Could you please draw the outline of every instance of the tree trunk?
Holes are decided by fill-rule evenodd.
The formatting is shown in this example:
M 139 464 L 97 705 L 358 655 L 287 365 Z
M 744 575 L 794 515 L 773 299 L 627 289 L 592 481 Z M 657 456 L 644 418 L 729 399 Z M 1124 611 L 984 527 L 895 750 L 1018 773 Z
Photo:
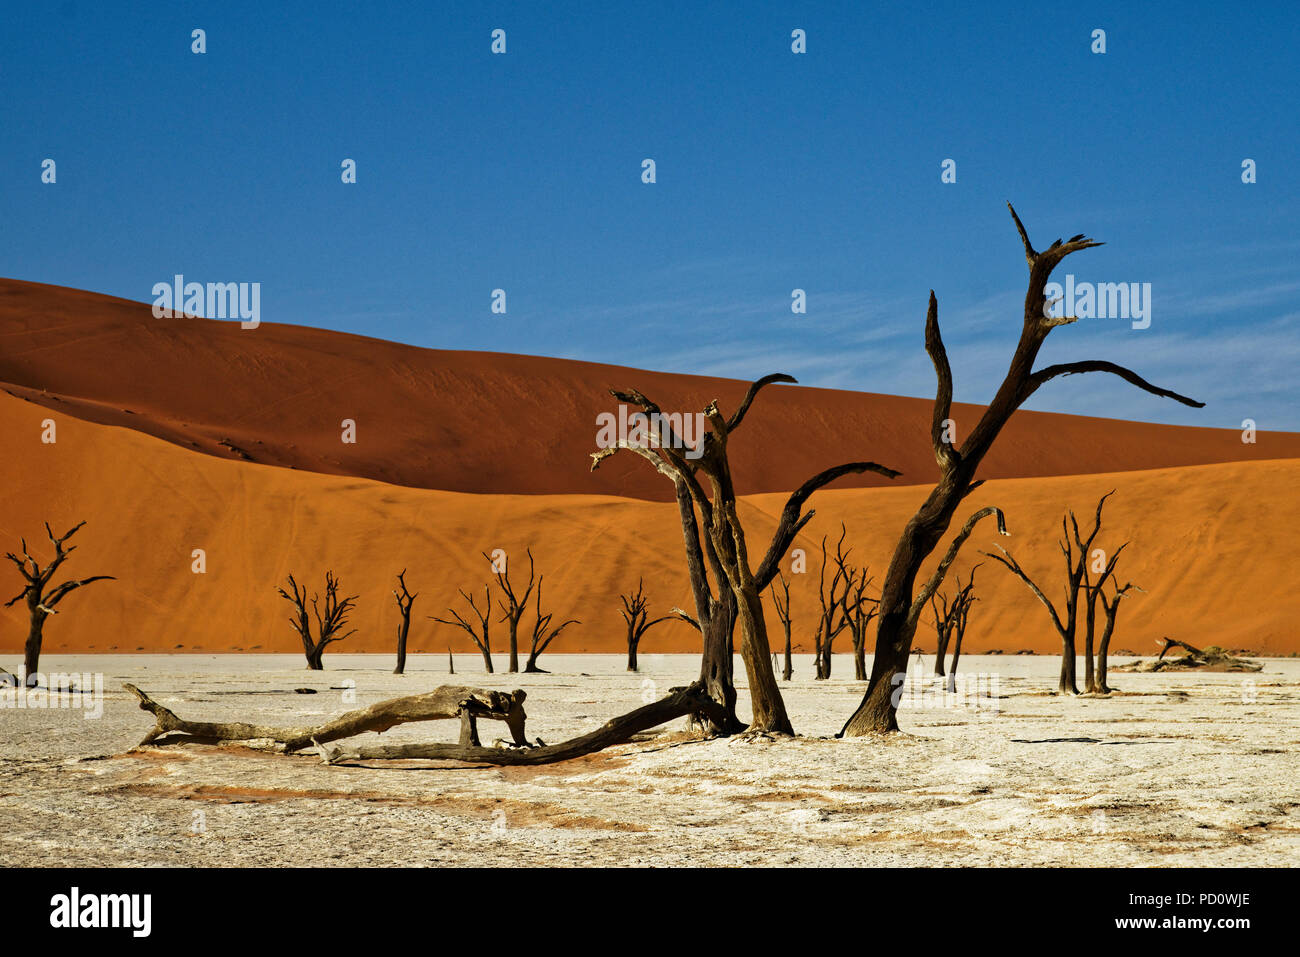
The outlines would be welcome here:
M 399 627 L 397 654 L 397 660 L 394 674 L 404 674 L 406 655 L 407 638 L 409 629 L 409 618 L 404 617 Z
M 518 619 L 512 617 L 508 619 L 509 631 L 509 662 L 508 673 L 515 673 L 519 672 L 518 646 L 517 633 Z M 489 665 L 488 671 L 493 671 Z
M 713 734 L 730 735 L 746 730 L 736 715 L 736 694 L 734 686 L 734 655 L 733 636 L 735 616 L 733 598 L 729 601 L 709 600 L 709 613 L 706 622 L 701 622 L 703 647 L 700 679 L 708 695 L 721 706 L 725 719 L 719 723 L 705 715 L 706 728 Z
M 752 730 L 793 736 L 794 732 L 775 679 L 775 675 L 769 664 L 770 651 L 760 593 L 751 586 L 742 586 L 742 594 L 738 595 L 742 639 L 741 652 L 746 668 L 753 710 Z
M 629 637 L 628 641 L 627 660 L 627 672 L 638 672 L 637 643 L 634 638 Z
M 790 624 L 786 622 L 785 629 L 784 664 L 783 671 L 783 680 L 788 681 L 792 679 L 793 673 L 792 657 L 791 632 Z
M 1077 695 L 1076 672 L 1077 665 L 1076 658 L 1075 638 L 1072 632 L 1062 637 L 1062 656 L 1058 689 L 1059 693 Z
M 1090 589 L 1085 598 L 1086 605 L 1085 622 L 1085 645 L 1084 654 L 1085 674 L 1084 683 L 1086 693 L 1096 693 L 1098 690 L 1094 668 L 1095 605 L 1096 601 L 1096 592 Z
M 868 677 L 865 665 L 865 646 L 866 628 L 864 626 L 853 634 L 855 680 L 862 681 Z
M 30 614 L 29 633 L 25 643 L 24 664 L 24 683 L 28 686 L 34 686 L 36 680 L 34 676 L 39 673 L 39 659 L 41 654 L 43 642 L 43 626 L 47 616 L 37 608 L 32 608 Z
M 957 631 L 950 668 L 948 670 L 947 690 L 952 693 L 956 693 L 956 677 L 962 642 L 964 629 Z
M 317 645 L 306 654 L 307 666 L 309 670 L 318 671 L 324 670 L 323 665 L 323 645 Z

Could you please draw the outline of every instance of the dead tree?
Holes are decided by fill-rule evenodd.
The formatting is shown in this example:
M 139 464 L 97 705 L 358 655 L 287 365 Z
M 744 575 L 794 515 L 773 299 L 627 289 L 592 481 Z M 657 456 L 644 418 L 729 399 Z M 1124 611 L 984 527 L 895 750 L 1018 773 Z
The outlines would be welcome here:
M 498 599 L 498 605 L 504 616 L 499 620 L 508 624 L 509 667 L 508 672 L 513 673 L 519 672 L 518 641 L 518 625 L 527 607 L 528 599 L 534 587 L 535 582 L 533 557 L 529 548 L 527 554 L 529 561 L 529 577 L 527 586 L 521 595 L 517 595 L 509 579 L 508 559 L 499 569 L 486 553 L 482 556 L 493 565 L 497 581 L 505 596 L 503 600 Z
M 632 740 L 635 735 L 680 717 L 703 713 L 715 724 L 725 721 L 721 706 L 709 696 L 699 681 L 689 687 L 672 689 L 666 697 L 612 719 L 594 731 L 553 745 L 538 744 L 526 747 L 480 747 L 439 743 L 378 745 L 350 748 L 321 746 L 318 750 L 325 764 L 337 764 L 352 761 L 394 760 L 447 760 L 501 766 L 523 766 L 547 764 L 577 758 Z
M 841 534 L 836 546 L 836 569 L 827 593 L 825 580 L 828 561 L 825 535 L 821 543 L 822 561 L 819 576 L 819 591 L 820 612 L 817 629 L 814 635 L 815 657 L 815 680 L 825 680 L 831 677 L 833 640 L 849 625 L 849 617 L 844 604 L 851 582 L 846 564 L 847 554 L 842 547 L 847 529 L 842 525 Z M 837 591 L 842 584 L 843 594 Z
M 535 601 L 536 605 L 536 619 L 533 626 L 529 656 L 524 670 L 528 673 L 547 673 L 537 666 L 537 659 L 560 633 L 571 624 L 581 624 L 577 619 L 569 619 L 552 629 L 553 613 L 542 614 L 542 584 L 544 576 L 539 576 L 536 583 Z
M 945 621 L 942 629 L 941 644 L 936 656 L 936 674 L 943 675 L 942 657 L 949 642 L 953 642 L 953 652 L 946 683 L 947 691 L 956 693 L 956 675 L 970 610 L 974 602 L 978 600 L 973 594 L 975 570 L 980 566 L 978 564 L 971 569 L 969 580 L 964 586 L 961 581 L 960 575 L 956 576 L 956 592 L 950 604 L 944 599 Z
M 1085 673 L 1084 685 L 1086 693 L 1101 693 L 1094 664 L 1094 641 L 1096 626 L 1096 607 L 1101 595 L 1101 591 L 1107 580 L 1113 578 L 1118 560 L 1127 542 L 1111 555 L 1110 559 L 1103 567 L 1096 581 L 1091 581 L 1090 566 L 1085 565 L 1083 572 L 1082 587 L 1084 591 L 1085 613 L 1085 640 L 1084 651 Z M 1077 524 L 1073 530 L 1076 543 L 1082 552 L 1084 547 L 1079 538 Z
M 792 657 L 792 630 L 790 608 L 789 584 L 782 573 L 778 573 L 778 580 L 782 589 L 778 592 L 774 584 L 770 587 L 774 605 L 779 619 L 782 624 L 784 632 L 784 662 L 782 678 L 785 682 L 792 679 L 793 672 Z
M 339 635 L 346 625 L 348 617 L 355 606 L 356 595 L 339 600 L 338 594 L 339 581 L 331 570 L 326 572 L 326 588 L 323 610 L 317 593 L 311 600 L 311 608 L 317 624 L 317 638 L 313 638 L 311 620 L 306 607 L 306 586 L 299 587 L 291 573 L 288 577 L 291 593 L 280 587 L 277 592 L 295 606 L 295 617 L 290 619 L 302 642 L 309 670 L 323 670 L 323 652 L 327 645 L 343 640 L 355 633 L 355 629 Z
M 5 556 L 17 566 L 26 583 L 21 592 L 4 604 L 9 608 L 20 600 L 25 600 L 29 616 L 29 630 L 24 649 L 24 669 L 26 686 L 35 686 L 43 640 L 43 630 L 46 619 L 57 612 L 57 606 L 69 593 L 88 584 L 102 580 L 115 580 L 114 576 L 98 575 L 79 580 L 68 580 L 49 589 L 49 583 L 61 565 L 78 546 L 65 544 L 86 522 L 79 523 L 60 537 L 56 537 L 48 523 L 44 526 L 55 553 L 54 558 L 43 568 L 29 553 L 25 538 L 20 538 L 22 557 L 10 552 Z
M 879 608 L 879 600 L 865 595 L 865 591 L 874 577 L 867 577 L 867 569 L 863 568 L 857 576 L 857 581 L 851 593 L 847 590 L 844 598 L 845 612 L 849 625 L 854 657 L 855 680 L 864 681 L 868 678 L 865 662 L 865 650 L 866 638 L 871 621 L 877 616 Z
M 627 667 L 628 672 L 637 672 L 639 644 L 643 636 L 651 627 L 674 617 L 669 615 L 648 621 L 648 600 L 643 591 L 643 579 L 639 579 L 637 592 L 621 594 L 620 598 L 623 606 L 621 613 L 626 622 Z
M 477 627 L 453 608 L 448 608 L 453 619 L 444 619 L 429 615 L 430 620 L 447 625 L 453 625 L 465 631 L 483 655 L 486 673 L 494 673 L 490 642 L 490 620 L 492 608 L 490 585 L 485 585 L 485 606 L 480 611 L 473 597 L 462 590 L 458 589 L 459 594 L 467 601 L 474 618 L 478 623 Z M 452 653 L 449 647 L 449 660 Z
M 236 722 L 198 722 L 183 720 L 133 684 L 124 684 L 124 688 L 138 699 L 140 708 L 154 715 L 156 724 L 139 746 L 223 742 L 270 742 L 279 750 L 291 752 L 368 732 L 380 733 L 405 723 L 459 718 L 462 722 L 461 744 L 479 746 L 476 720 L 483 718 L 505 722 L 516 746 L 527 745 L 523 704 L 527 694 L 521 689 L 510 693 L 457 686 L 441 686 L 428 693 L 385 700 L 363 709 L 353 710 L 317 726 L 289 728 Z
M 397 631 L 397 660 L 394 674 L 404 674 L 407 641 L 410 624 L 411 609 L 414 601 L 418 594 L 409 592 L 405 583 L 403 570 L 397 577 L 401 591 L 394 590 L 393 593 L 396 600 L 401 618 Z
M 592 469 L 624 447 L 643 457 L 674 482 L 687 550 L 687 562 L 704 644 L 702 675 L 710 694 L 727 708 L 724 734 L 736 730 L 740 723 L 732 720 L 735 693 L 730 671 L 732 621 L 741 625 L 741 653 L 746 669 L 753 710 L 752 730 L 792 735 L 793 731 L 773 670 L 761 595 L 775 577 L 779 563 L 795 537 L 813 515 L 802 511 L 804 503 L 817 489 L 846 474 L 873 471 L 891 478 L 901 474 L 876 463 L 856 462 L 827 469 L 805 482 L 787 501 L 770 544 L 756 569 L 750 562 L 748 541 L 739 518 L 727 446 L 762 387 L 777 382 L 794 382 L 793 377 L 778 372 L 753 382 L 732 417 L 724 418 L 715 399 L 702 412 L 708 428 L 697 447 L 686 444 L 657 405 L 638 391 L 610 391 L 616 399 L 641 409 L 637 438 L 630 437 L 592 454 Z M 705 570 L 706 554 L 720 593 L 731 598 L 714 599 Z M 707 552 L 700 549 L 701 529 Z
M 1108 598 L 1101 586 L 1098 586 L 1099 597 L 1104 609 L 1105 623 L 1098 648 L 1095 689 L 1097 693 L 1108 694 L 1112 691 L 1107 682 L 1108 656 L 1110 643 L 1114 630 L 1120 602 L 1132 590 L 1143 591 L 1131 582 L 1122 586 L 1112 577 L 1112 583 L 1116 593 Z
M 1064 594 L 1064 615 L 1060 614 L 1055 606 L 1006 549 L 996 546 L 1001 554 L 983 553 L 1006 567 L 1025 583 L 1044 606 L 1062 642 L 1061 666 L 1058 684 L 1059 693 L 1078 694 L 1076 679 L 1076 640 L 1079 617 L 1079 596 L 1087 574 L 1089 551 L 1101 528 L 1103 505 L 1113 490 L 1098 500 L 1093 530 L 1083 539 L 1073 511 L 1068 511 L 1062 519 L 1062 536 L 1058 543 L 1064 559 L 1066 579 Z M 1122 545 L 1112 558 L 1116 561 L 1123 549 Z M 1091 642 L 1091 626 L 1087 635 Z
M 1150 393 L 1200 408 L 1204 404 L 1147 382 L 1132 371 L 1107 361 L 1093 360 L 1056 364 L 1034 371 L 1033 366 L 1048 334 L 1056 327 L 1075 321 L 1075 317 L 1049 317 L 1045 288 L 1055 267 L 1068 255 L 1099 244 L 1078 234 L 1066 242 L 1057 241 L 1041 253 L 1034 249 L 1018 216 L 1008 204 L 1024 249 L 1029 271 L 1022 330 L 1005 379 L 973 429 L 958 449 L 951 417 L 953 377 L 939 329 L 936 298 L 931 290 L 926 322 L 926 349 L 935 367 L 938 383 L 931 428 L 933 450 L 940 467 L 940 479 L 904 529 L 893 553 L 883 588 L 871 680 L 863 699 L 840 733 L 851 736 L 897 730 L 894 690 L 898 674 L 904 675 L 919 617 L 961 544 L 955 540 L 937 572 L 916 592 L 915 584 L 922 565 L 945 535 L 961 502 L 979 485 L 975 477 L 982 461 L 1011 415 L 1045 383 L 1060 376 L 1093 372 L 1109 372 Z M 996 510 L 986 509 L 976 515 L 989 515 Z M 963 530 L 968 535 L 974 515 Z

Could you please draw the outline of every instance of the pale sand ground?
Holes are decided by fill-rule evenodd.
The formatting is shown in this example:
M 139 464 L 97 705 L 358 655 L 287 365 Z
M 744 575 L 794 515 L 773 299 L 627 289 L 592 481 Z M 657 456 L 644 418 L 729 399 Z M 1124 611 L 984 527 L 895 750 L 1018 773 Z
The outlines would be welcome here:
M 298 724 L 447 682 L 446 658 L 415 656 L 405 677 L 391 676 L 391 656 L 327 655 L 328 672 L 309 673 L 291 656 L 48 656 L 45 671 L 102 671 L 106 687 L 103 718 L 86 721 L 78 710 L 0 711 L 0 853 L 8 865 L 673 865 L 1133 865 L 1252 866 L 1300 864 L 1300 660 L 1270 659 L 1261 674 L 1115 674 L 1123 695 L 1102 699 L 1052 697 L 1058 661 L 1044 657 L 970 657 L 962 672 L 999 674 L 999 714 L 950 707 L 903 712 L 904 734 L 884 739 L 831 739 L 862 694 L 847 657 L 837 658 L 835 680 L 814 683 L 807 656 L 796 661 L 796 680 L 782 687 L 800 739 L 688 740 L 678 722 L 653 737 L 582 760 L 538 769 L 324 767 L 316 759 L 203 747 L 131 750 L 153 723 L 119 687 L 131 680 L 186 717 Z M 529 734 L 553 742 L 589 729 L 695 676 L 695 655 L 644 655 L 641 675 L 627 674 L 617 656 L 555 656 L 552 675 L 482 675 L 480 661 L 460 655 L 455 683 L 528 690 Z M 395 729 L 379 740 L 455 740 L 454 721 Z M 356 682 L 356 705 L 330 687 Z M 291 693 L 294 687 L 317 687 L 314 697 Z M 484 722 L 487 736 L 502 726 Z

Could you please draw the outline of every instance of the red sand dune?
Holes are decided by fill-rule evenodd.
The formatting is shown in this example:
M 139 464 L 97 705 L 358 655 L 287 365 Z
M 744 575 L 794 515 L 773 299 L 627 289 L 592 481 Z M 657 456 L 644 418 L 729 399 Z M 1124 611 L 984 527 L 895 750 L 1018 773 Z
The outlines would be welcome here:
M 49 286 L 0 279 L 0 414 L 0 542 L 7 551 L 23 536 L 44 556 L 43 520 L 62 530 L 85 519 L 66 572 L 118 576 L 70 596 L 46 628 L 47 651 L 297 651 L 287 605 L 274 591 L 290 571 L 315 588 L 331 567 L 360 599 L 353 636 L 337 651 L 389 651 L 397 623 L 392 577 L 404 567 L 418 598 L 410 643 L 414 651 L 471 650 L 458 632 L 427 620 L 489 577 L 480 552 L 506 548 L 519 574 L 524 548 L 531 545 L 546 576 L 546 609 L 581 619 L 554 650 L 617 652 L 624 641 L 617 595 L 644 576 L 655 616 L 688 601 L 680 533 L 667 482 L 640 462 L 613 460 L 593 475 L 588 469 L 597 412 L 612 408 L 607 386 L 637 386 L 671 409 L 697 410 L 713 397 L 733 409 L 746 384 L 542 358 L 427 350 L 308 328 L 153 318 L 147 305 Z M 996 503 L 1007 511 L 1013 550 L 1032 573 L 1057 574 L 1056 534 L 1064 505 L 1089 515 L 1100 493 L 1117 487 L 1101 547 L 1132 539 L 1122 573 L 1148 590 L 1127 602 L 1115 647 L 1150 651 L 1161 635 L 1276 654 L 1300 651 L 1291 531 L 1300 519 L 1300 435 L 1263 434 L 1257 446 L 1243 445 L 1234 430 L 1193 429 L 1019 412 L 1000 440 L 967 507 Z M 813 499 L 818 515 L 797 544 L 814 557 L 820 536 L 847 522 L 855 556 L 881 575 L 899 531 L 936 469 L 928 445 L 929 401 L 781 386 L 767 391 L 732 448 L 739 488 L 752 494 L 741 503 L 755 554 L 789 490 L 819 468 L 859 456 L 902 468 L 907 476 L 893 487 L 827 489 Z M 1045 613 L 1026 589 L 1001 568 L 983 568 L 968 638 L 969 650 L 1057 649 Z M 816 561 L 793 585 L 796 641 L 808 650 Z M 649 633 L 642 652 L 697 650 L 697 639 L 685 625 L 670 622 Z M 18 652 L 26 632 L 21 607 L 0 610 L 0 653 Z M 959 568 L 965 571 L 996 537 L 990 524 L 969 543 Z M 0 567 L 0 601 L 19 592 L 17 571 Z M 357 420 L 359 444 L 340 443 L 341 419 Z M 41 442 L 43 419 L 57 422 L 57 442 Z M 206 574 L 190 571 L 195 548 L 206 550 Z M 974 418 L 974 407 L 957 407 L 957 424 Z
M 667 411 L 697 411 L 714 397 L 730 412 L 744 393 L 744 382 L 636 370 L 576 361 L 488 353 L 437 351 L 318 329 L 264 323 L 252 331 L 233 323 L 194 319 L 155 319 L 146 304 L 48 285 L 0 279 L 0 381 L 10 393 L 89 421 L 125 426 L 210 455 L 410 486 L 464 492 L 538 494 L 605 494 L 670 501 L 670 483 L 638 461 L 620 455 L 590 473 L 598 413 L 617 408 L 607 389 L 636 387 Z M 928 440 L 930 400 L 776 385 L 767 389 L 731 449 L 738 489 L 750 493 L 788 491 L 822 468 L 858 458 L 881 462 L 905 473 L 895 484 L 929 483 L 937 473 Z M 1022 411 L 1012 419 L 981 469 L 984 478 L 1064 475 L 1300 456 L 1300 434 L 1263 432 L 1255 445 L 1244 445 L 1237 430 L 1176 427 Z M 889 480 L 870 475 L 839 480 L 837 487 L 879 486 Z M 958 430 L 975 421 L 979 407 L 954 405 Z M 343 419 L 357 422 L 357 444 L 340 441 Z
M 329 567 L 361 598 L 354 624 L 360 631 L 336 651 L 390 651 L 398 618 L 390 590 L 403 567 L 417 598 L 410 645 L 415 651 L 472 651 L 453 629 L 426 620 L 445 611 L 459 587 L 480 588 L 489 576 L 479 552 L 505 547 L 517 567 L 531 545 L 546 576 L 546 608 L 583 621 L 565 633 L 553 650 L 618 652 L 623 642 L 617 595 L 644 576 L 654 615 L 689 601 L 674 505 L 593 495 L 479 495 L 399 487 L 363 479 L 293 471 L 197 454 L 137 432 L 82 421 L 0 394 L 0 428 L 9 441 L 0 462 L 0 539 L 11 548 L 22 534 L 43 555 L 42 519 L 61 530 L 85 518 L 68 574 L 114 574 L 120 581 L 94 584 L 70 596 L 47 626 L 48 651 L 298 651 L 286 604 L 274 591 L 289 571 L 316 587 Z M 1160 635 L 1275 654 L 1300 651 L 1300 596 L 1294 587 L 1292 530 L 1300 526 L 1300 460 L 1280 460 L 1083 476 L 993 480 L 969 497 L 968 510 L 995 503 L 1006 509 L 1011 537 L 1002 540 L 1055 595 L 1060 561 L 1055 543 L 1064 504 L 1089 514 L 1100 494 L 1116 487 L 1100 547 L 1132 541 L 1120 568 L 1147 591 L 1126 603 L 1114 647 L 1151 653 Z M 847 523 L 855 557 L 882 574 L 897 534 L 927 489 L 908 487 L 828 490 L 813 498 L 818 515 L 796 544 L 814 557 L 819 537 Z M 989 649 L 1055 651 L 1058 646 L 1045 614 L 1031 594 L 1004 569 L 982 567 L 966 646 L 973 652 Z M 792 576 L 797 642 L 809 648 L 817 561 L 810 561 L 810 574 Z M 769 533 L 785 496 L 769 494 L 746 498 L 741 505 L 752 543 Z M 649 632 L 641 655 L 699 648 L 689 627 L 673 622 Z M 0 612 L 0 653 L 18 653 L 26 630 L 20 607 Z M 963 573 L 998 536 L 987 522 L 967 545 L 958 567 Z M 18 573 L 6 563 L 0 574 L 4 599 L 20 590 Z M 51 445 L 40 442 L 39 418 L 56 419 L 58 441 Z M 193 548 L 206 549 L 207 574 L 190 571 Z M 917 643 L 933 649 L 933 633 L 923 626 Z M 477 659 L 461 658 L 461 670 L 477 671 Z

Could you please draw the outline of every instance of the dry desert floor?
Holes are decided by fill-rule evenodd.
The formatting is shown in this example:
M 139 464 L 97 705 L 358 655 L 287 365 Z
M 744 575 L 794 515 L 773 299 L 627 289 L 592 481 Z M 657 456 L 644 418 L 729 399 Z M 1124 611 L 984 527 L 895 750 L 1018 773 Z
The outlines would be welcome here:
M 68 709 L 0 709 L 0 853 L 9 865 L 273 866 L 278 865 L 1017 865 L 1262 866 L 1300 863 L 1300 659 L 1265 659 L 1261 674 L 1115 673 L 1118 694 L 1105 698 L 1055 696 L 1057 659 L 1037 656 L 964 657 L 962 672 L 995 676 L 975 702 L 922 700 L 899 716 L 905 732 L 882 739 L 833 739 L 863 692 L 847 656 L 838 656 L 832 681 L 812 681 L 810 658 L 797 658 L 795 680 L 781 686 L 799 738 L 693 740 L 680 721 L 633 742 L 581 760 L 538 768 L 498 769 L 409 762 L 401 766 L 324 766 L 315 755 L 283 756 L 234 747 L 178 746 L 132 750 L 154 722 L 120 686 L 132 681 L 185 718 L 303 725 L 387 698 L 451 683 L 528 691 L 529 736 L 554 744 L 694 678 L 696 656 L 643 654 L 641 674 L 628 674 L 619 656 L 549 656 L 550 675 L 484 675 L 481 660 L 459 655 L 454 679 L 439 656 L 413 656 L 405 676 L 391 675 L 392 656 L 328 654 L 326 672 L 307 672 L 299 659 L 281 655 L 51 655 L 42 661 L 43 671 L 101 673 L 105 690 L 99 719 Z M 455 721 L 394 728 L 383 740 L 455 740 Z M 503 726 L 483 722 L 485 740 Z M 743 686 L 739 713 L 749 711 Z

